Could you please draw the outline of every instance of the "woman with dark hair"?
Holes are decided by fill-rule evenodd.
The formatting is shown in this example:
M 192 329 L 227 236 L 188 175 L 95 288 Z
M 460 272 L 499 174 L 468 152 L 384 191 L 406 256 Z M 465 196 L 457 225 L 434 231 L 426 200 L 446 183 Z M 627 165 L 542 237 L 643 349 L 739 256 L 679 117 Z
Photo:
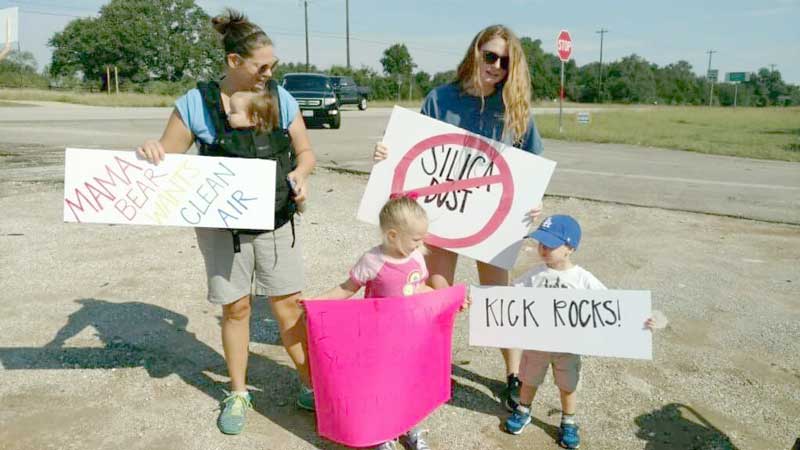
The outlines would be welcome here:
M 494 25 L 481 30 L 473 39 L 458 67 L 455 81 L 435 88 L 427 95 L 420 113 L 486 137 L 509 144 L 534 154 L 542 154 L 543 145 L 531 113 L 531 81 L 528 64 L 519 39 L 510 29 L 502 25 Z M 518 376 L 522 351 L 517 349 L 502 349 L 506 370 L 507 384 L 501 396 L 504 404 L 509 411 L 515 410 L 520 384 Z M 428 245 L 429 251 L 426 260 L 430 274 L 439 274 L 453 285 L 458 254 L 448 250 Z M 482 285 L 509 285 L 509 271 L 477 260 L 478 279 Z M 381 143 L 377 143 L 373 157 L 377 161 L 385 159 L 389 150 Z M 530 211 L 531 220 L 535 221 L 541 212 L 541 204 Z
M 185 153 L 194 142 L 202 156 L 255 157 L 274 160 L 277 164 L 276 185 L 275 230 L 266 232 L 196 228 L 196 236 L 206 265 L 209 302 L 222 305 L 222 342 L 231 384 L 231 393 L 223 400 L 218 425 L 223 434 L 239 434 L 244 427 L 246 410 L 252 406 L 252 398 L 246 387 L 252 284 L 255 279 L 256 294 L 268 295 L 273 314 L 278 323 L 283 344 L 294 363 L 303 386 L 297 400 L 298 407 L 314 410 L 314 399 L 310 384 L 306 355 L 306 333 L 298 300 L 305 283 L 300 242 L 295 231 L 294 214 L 297 206 L 307 195 L 307 178 L 315 166 L 315 158 L 296 100 L 270 78 L 278 61 L 272 42 L 265 32 L 239 12 L 230 9 L 212 20 L 214 28 L 221 34 L 225 52 L 224 77 L 218 82 L 203 82 L 178 99 L 161 138 L 148 141 L 138 149 L 139 155 L 157 165 L 168 153 Z M 268 123 L 244 129 L 234 128 L 228 119 L 231 112 L 231 98 L 242 92 L 255 92 L 272 106 L 261 108 L 273 112 L 266 117 Z

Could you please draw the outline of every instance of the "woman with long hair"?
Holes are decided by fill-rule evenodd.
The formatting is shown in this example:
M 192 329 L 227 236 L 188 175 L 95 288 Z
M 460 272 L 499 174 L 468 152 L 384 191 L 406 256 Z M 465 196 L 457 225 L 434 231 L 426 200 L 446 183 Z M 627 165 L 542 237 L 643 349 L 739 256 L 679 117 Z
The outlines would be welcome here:
M 457 69 L 455 81 L 433 89 L 424 100 L 421 113 L 491 139 L 497 140 L 535 154 L 542 154 L 543 145 L 531 113 L 531 81 L 529 67 L 519 39 L 510 29 L 502 25 L 492 25 L 480 31 L 473 39 Z M 502 349 L 506 370 L 507 384 L 501 395 L 504 405 L 511 411 L 515 410 L 520 384 L 518 376 L 522 350 L 514 349 Z M 439 274 L 453 285 L 458 254 L 451 251 L 429 245 L 430 253 L 425 257 L 430 274 Z M 477 260 L 478 279 L 482 285 L 509 285 L 509 271 Z M 381 143 L 377 143 L 373 157 L 377 161 L 385 159 L 389 150 Z M 535 221 L 541 212 L 541 205 L 536 205 L 530 212 L 531 221 Z

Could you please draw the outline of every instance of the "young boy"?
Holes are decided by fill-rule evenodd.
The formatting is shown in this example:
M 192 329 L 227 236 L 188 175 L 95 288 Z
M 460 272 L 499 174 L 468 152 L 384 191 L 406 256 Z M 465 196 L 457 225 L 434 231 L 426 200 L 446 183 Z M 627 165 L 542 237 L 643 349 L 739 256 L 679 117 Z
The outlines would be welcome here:
M 531 421 L 531 404 L 539 386 L 543 383 L 548 367 L 552 365 L 555 383 L 559 389 L 562 408 L 562 416 L 558 436 L 558 445 L 568 449 L 577 449 L 580 445 L 579 429 L 576 422 L 577 389 L 581 366 L 580 356 L 575 354 L 525 350 L 522 357 L 520 375 L 522 383 L 518 406 L 505 423 L 505 428 L 510 434 L 519 435 Z M 577 221 L 569 215 L 554 215 L 545 219 L 535 232 L 526 237 L 539 241 L 538 252 L 545 264 L 534 268 L 515 280 L 513 284 L 519 287 L 606 290 L 605 286 L 588 271 L 570 261 L 570 256 L 577 249 L 581 239 L 581 230 Z M 648 328 L 652 328 L 653 322 L 650 318 L 645 324 Z

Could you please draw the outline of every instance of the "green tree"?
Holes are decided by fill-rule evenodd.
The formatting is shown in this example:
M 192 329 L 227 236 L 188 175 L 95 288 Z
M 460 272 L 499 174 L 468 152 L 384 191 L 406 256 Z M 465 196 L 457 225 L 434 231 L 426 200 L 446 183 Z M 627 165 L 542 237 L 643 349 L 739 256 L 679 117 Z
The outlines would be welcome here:
M 450 70 L 443 72 L 438 72 L 434 74 L 432 79 L 431 84 L 433 88 L 455 81 L 456 77 L 456 70 Z
M 655 71 L 656 85 L 656 94 L 661 103 L 670 104 L 698 104 L 703 102 L 703 83 L 701 79 L 695 75 L 690 64 L 686 61 L 680 60 Z
M 280 63 L 273 72 L 272 77 L 278 81 L 282 81 L 285 74 L 290 73 L 301 73 L 305 72 L 314 73 L 320 72 L 320 70 L 313 64 L 308 67 L 308 70 L 306 70 L 306 64 L 303 62 L 292 63 L 291 62 L 287 63 Z
M 417 66 L 414 62 L 405 44 L 395 44 L 385 50 L 380 61 L 386 74 L 393 77 L 401 77 L 409 79 L 413 70 Z
M 522 37 L 521 42 L 522 48 L 527 60 L 531 76 L 533 97 L 539 99 L 552 99 L 558 97 L 560 88 L 560 61 L 558 57 L 551 53 L 545 53 L 541 46 L 542 42 L 538 39 L 534 40 L 528 37 Z
M 5 87 L 25 87 L 46 88 L 48 85 L 48 79 L 37 72 L 37 63 L 32 53 L 28 52 L 21 52 L 13 51 L 5 59 L 0 62 L 0 86 Z
M 640 56 L 634 54 L 611 63 L 608 68 L 607 77 L 604 82 L 612 100 L 628 103 L 653 103 L 656 99 L 656 85 L 654 73 L 658 66 L 652 65 Z
M 79 72 L 85 78 L 100 79 L 105 77 L 106 66 L 118 66 L 120 77 L 137 83 L 150 80 L 177 81 L 185 78 L 202 79 L 218 76 L 223 59 L 223 52 L 210 22 L 209 16 L 192 0 L 112 0 L 102 7 L 98 18 L 82 18 L 71 21 L 62 32 L 56 33 L 48 43 L 54 49 L 50 70 L 52 75 L 72 75 Z

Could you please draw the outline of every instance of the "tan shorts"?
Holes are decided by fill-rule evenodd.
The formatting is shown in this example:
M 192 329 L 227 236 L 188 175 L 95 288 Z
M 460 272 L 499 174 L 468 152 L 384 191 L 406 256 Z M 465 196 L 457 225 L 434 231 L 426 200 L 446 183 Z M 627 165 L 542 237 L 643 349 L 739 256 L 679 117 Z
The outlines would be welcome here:
M 525 350 L 523 353 L 520 368 L 520 378 L 523 383 L 537 387 L 537 388 L 543 383 L 548 367 L 552 366 L 555 383 L 561 390 L 568 392 L 574 392 L 578 386 L 580 375 L 580 365 L 581 367 L 580 355 L 565 353 L 546 352 L 531 350 Z
M 228 304 L 253 292 L 253 284 L 255 284 L 255 294 L 273 297 L 287 295 L 299 292 L 304 288 L 305 282 L 302 254 L 299 235 L 292 246 L 292 224 L 288 223 L 274 231 L 256 235 L 240 235 L 241 253 L 234 253 L 232 234 L 226 230 L 203 228 L 196 228 L 197 241 L 205 262 L 208 286 L 208 300 L 215 304 Z M 298 236 L 300 230 L 297 226 L 295 231 Z

